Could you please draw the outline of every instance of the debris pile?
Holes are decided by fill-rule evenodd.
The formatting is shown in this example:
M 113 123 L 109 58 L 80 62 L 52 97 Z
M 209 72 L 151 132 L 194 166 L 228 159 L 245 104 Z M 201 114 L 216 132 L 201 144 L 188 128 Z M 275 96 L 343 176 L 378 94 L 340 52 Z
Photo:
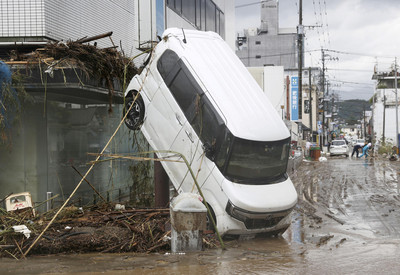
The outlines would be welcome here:
M 121 83 L 125 80 L 130 80 L 138 71 L 131 59 L 127 57 L 120 51 L 118 51 L 116 46 L 108 48 L 98 48 L 95 41 L 94 45 L 85 43 L 111 35 L 111 32 L 106 34 L 100 35 L 92 38 L 82 39 L 75 41 L 70 40 L 66 42 L 61 41 L 49 42 L 42 48 L 38 48 L 33 52 L 26 54 L 20 54 L 14 50 L 10 55 L 10 64 L 20 64 L 21 60 L 30 63 L 38 63 L 47 66 L 46 72 L 51 74 L 53 69 L 71 67 L 81 69 L 89 77 L 99 79 L 106 82 L 112 90 L 112 83 L 114 79 L 118 79 Z
M 135 209 L 117 210 L 110 204 L 103 204 L 84 209 L 73 206 L 65 207 L 54 222 L 30 251 L 29 255 L 35 255 L 66 253 L 86 253 L 90 252 L 107 253 L 113 253 L 132 252 L 141 253 L 164 252 L 170 251 L 170 214 L 169 209 Z M 25 213 L 7 212 L 0 207 L 0 257 L 7 257 L 22 258 L 25 252 L 32 244 L 49 221 L 55 211 L 50 211 L 33 218 Z M 214 234 L 206 235 L 204 242 L 207 247 L 217 247 L 218 243 Z M 19 232 L 12 228 L 17 225 L 25 225 L 30 232 L 28 239 L 24 232 Z
M 110 205 L 104 205 L 100 207 L 96 206 L 88 209 L 84 209 L 73 206 L 66 207 L 32 249 L 29 254 L 81 253 L 86 252 L 154 252 L 167 251 L 171 248 L 168 238 L 169 232 L 169 209 L 132 209 L 116 211 L 112 211 Z M 30 220 L 25 213 L 6 212 L 1 208 L 0 222 L 1 226 L 0 233 L 0 256 L 12 256 L 18 259 L 33 242 L 48 222 L 53 211 L 45 213 Z M 16 225 L 25 225 L 30 231 L 30 238 L 12 228 Z

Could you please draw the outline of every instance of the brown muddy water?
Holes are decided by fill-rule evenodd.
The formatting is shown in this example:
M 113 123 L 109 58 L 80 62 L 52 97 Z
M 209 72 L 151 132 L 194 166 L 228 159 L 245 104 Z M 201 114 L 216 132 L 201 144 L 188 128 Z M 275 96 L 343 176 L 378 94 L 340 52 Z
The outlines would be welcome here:
M 26 260 L 0 259 L 0 274 L 40 274 L 44 273 L 85 274 L 105 273 L 110 274 L 266 274 L 400 274 L 400 197 L 398 181 L 400 162 L 380 159 L 354 159 L 342 157 L 329 158 L 324 162 L 304 162 L 292 177 L 299 194 L 299 202 L 292 215 L 292 225 L 281 237 L 271 238 L 246 238 L 226 241 L 227 250 L 211 249 L 196 253 L 178 254 L 90 254 L 76 255 L 30 256 Z

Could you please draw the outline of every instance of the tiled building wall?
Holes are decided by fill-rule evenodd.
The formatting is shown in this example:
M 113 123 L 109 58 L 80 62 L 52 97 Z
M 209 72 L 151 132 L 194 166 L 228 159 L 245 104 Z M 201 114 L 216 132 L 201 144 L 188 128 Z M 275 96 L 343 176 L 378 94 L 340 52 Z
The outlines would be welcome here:
M 113 31 L 112 38 L 116 46 L 120 46 L 120 42 L 126 54 L 130 54 L 134 41 L 134 1 L 122 0 L 72 0 L 68 1 L 54 0 L 45 0 L 45 25 L 46 35 L 57 40 L 66 40 L 70 39 L 75 40 L 86 36 L 90 37 L 111 31 Z M 97 41 L 99 47 L 107 47 L 112 46 L 110 39 L 102 39 Z
M 112 38 L 116 46 L 120 47 L 121 45 L 126 54 L 132 55 L 134 50 L 135 16 L 135 1 L 123 0 L 71 0 L 67 1 L 63 0 L 0 0 L 0 40 L 7 42 L 20 41 L 19 37 L 27 40 L 44 41 L 48 39 L 61 40 L 75 40 L 86 36 L 89 37 L 113 31 Z M 97 41 L 98 47 L 108 47 L 113 46 L 109 38 L 105 38 Z
M 44 35 L 44 0 L 0 0 L 0 37 L 24 37 L 28 36 L 33 37 L 40 37 Z

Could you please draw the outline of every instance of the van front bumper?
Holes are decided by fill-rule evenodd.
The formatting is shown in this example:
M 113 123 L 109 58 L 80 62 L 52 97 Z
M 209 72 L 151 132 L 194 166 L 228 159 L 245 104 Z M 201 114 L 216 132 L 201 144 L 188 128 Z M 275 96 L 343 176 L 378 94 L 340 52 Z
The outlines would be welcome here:
M 286 210 L 274 212 L 264 212 L 264 213 L 248 211 L 235 206 L 229 201 L 228 202 L 225 209 L 228 214 L 233 218 L 237 220 L 243 222 L 247 230 L 259 230 L 268 232 L 272 229 L 273 230 L 279 225 L 283 223 L 281 227 L 285 227 L 287 222 L 285 222 L 287 217 L 289 216 L 292 211 L 294 207 Z

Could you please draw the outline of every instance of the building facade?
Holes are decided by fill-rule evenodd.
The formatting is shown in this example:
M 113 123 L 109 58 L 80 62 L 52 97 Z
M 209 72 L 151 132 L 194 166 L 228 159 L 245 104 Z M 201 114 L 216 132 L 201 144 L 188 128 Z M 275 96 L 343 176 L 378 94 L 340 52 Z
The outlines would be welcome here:
M 399 114 L 398 110 L 396 115 L 396 104 L 398 109 L 398 102 L 396 102 L 395 75 L 393 70 L 392 72 L 375 72 L 372 78 L 376 80 L 377 84 L 375 89 L 373 107 L 373 124 L 372 122 L 373 133 L 376 141 L 391 143 L 394 145 L 397 145 L 396 137 L 398 134 L 396 131 L 396 116 L 399 121 Z M 399 84 L 400 77 L 398 74 L 397 78 L 398 83 L 398 87 L 400 87 Z M 397 129 L 399 129 L 398 125 Z
M 245 30 L 245 37 L 240 39 L 245 42 L 239 46 L 236 52 L 238 56 L 246 67 L 278 66 L 282 66 L 286 69 L 298 68 L 297 41 L 297 37 L 296 29 L 279 29 L 279 2 L 276 0 L 265 0 L 261 2 L 261 24 L 260 28 L 256 29 Z
M 111 37 L 105 37 L 88 43 L 100 48 L 113 47 L 123 52 L 125 56 L 133 57 L 153 43 L 165 28 L 174 27 L 217 31 L 234 46 L 233 24 L 234 20 L 234 2 L 226 0 L 197 0 L 193 1 L 163 0 L 123 0 L 115 1 L 105 0 L 91 1 L 31 0 L 1 0 L 0 5 L 0 59 L 9 64 L 13 70 L 19 70 L 30 74 L 24 83 L 26 91 L 31 97 L 29 104 L 24 104 L 20 120 L 11 128 L 12 137 L 10 146 L 0 146 L 0 197 L 24 191 L 31 192 L 35 202 L 45 201 L 48 191 L 54 195 L 59 194 L 58 201 L 66 199 L 81 179 L 79 172 L 84 175 L 94 157 L 87 153 L 97 154 L 101 151 L 120 123 L 123 110 L 123 85 L 113 85 L 114 95 L 111 105 L 108 89 L 97 79 L 83 78 L 71 68 L 55 71 L 53 76 L 40 72 L 38 65 L 32 70 L 24 65 L 14 65 L 11 55 L 17 53 L 29 53 L 43 46 L 49 41 L 65 41 L 95 36 L 109 32 L 113 32 Z M 136 162 L 114 160 L 96 164 L 87 179 L 104 197 L 114 201 L 127 199 L 140 203 L 153 196 L 154 190 L 143 187 L 140 183 L 152 181 L 152 167 Z M 104 153 L 111 154 L 129 154 L 139 151 L 150 151 L 149 146 L 138 132 L 128 131 L 123 124 Z M 75 197 L 82 205 L 98 200 L 90 186 L 84 183 L 79 189 Z M 142 60 L 134 59 L 135 64 L 141 66 Z

